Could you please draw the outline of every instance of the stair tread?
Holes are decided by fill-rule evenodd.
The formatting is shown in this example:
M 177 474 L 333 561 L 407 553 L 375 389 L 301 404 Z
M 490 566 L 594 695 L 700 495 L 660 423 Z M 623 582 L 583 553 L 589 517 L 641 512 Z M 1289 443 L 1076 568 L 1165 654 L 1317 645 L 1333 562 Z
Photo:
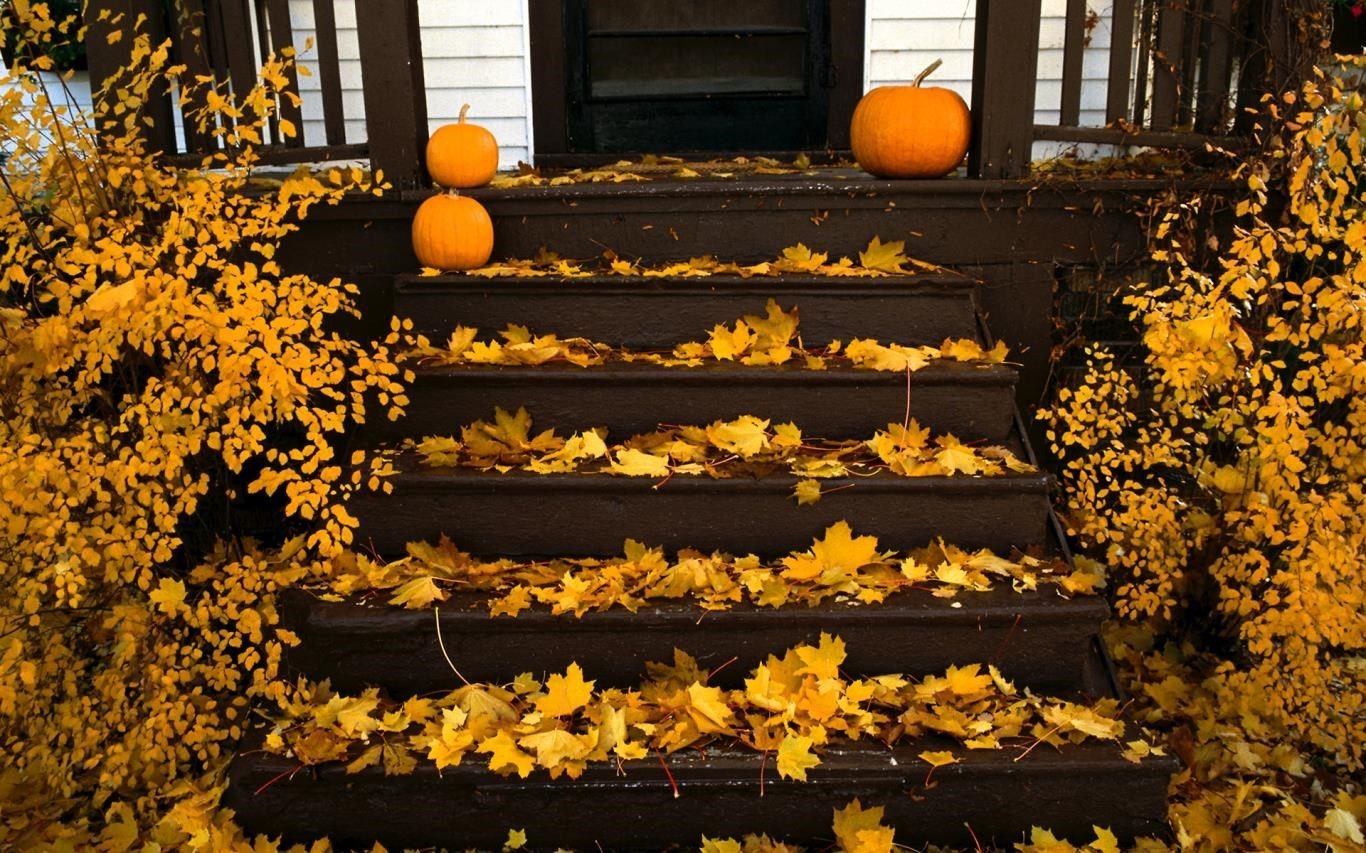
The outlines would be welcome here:
M 890 423 L 902 423 L 909 404 L 911 417 L 937 434 L 950 432 L 965 441 L 1006 442 L 1015 423 L 1014 382 L 1017 374 L 1013 366 L 935 361 L 913 373 L 860 369 L 841 364 L 821 371 L 792 366 L 748 366 L 728 362 L 688 368 L 636 363 L 614 363 L 583 368 L 566 364 L 530 366 L 468 365 L 418 367 L 404 419 L 367 426 L 370 435 L 384 438 L 450 433 L 476 413 L 488 417 L 497 406 L 513 411 L 525 405 L 539 428 L 573 431 L 602 426 L 618 438 L 652 431 L 662 422 L 708 423 L 754 413 L 777 423 L 795 421 L 807 435 L 831 439 L 866 437 Z
M 600 684 L 634 684 L 649 661 L 670 659 L 674 648 L 684 649 L 709 670 L 735 659 L 712 679 L 721 686 L 738 680 L 768 656 L 803 643 L 816 644 L 821 633 L 839 634 L 850 651 L 841 669 L 856 675 L 896 672 L 918 675 L 983 661 L 998 664 L 1007 678 L 1032 689 L 1105 694 L 1106 673 L 1087 669 L 1095 637 L 1109 609 L 1100 596 L 1061 597 L 1054 585 L 1016 592 L 1004 581 L 994 589 L 941 598 L 924 589 L 895 593 L 879 604 L 855 605 L 828 600 L 812 607 L 799 604 L 761 608 L 742 601 L 722 610 L 708 610 L 691 601 L 653 600 L 633 613 L 622 608 L 559 616 L 540 604 L 511 617 L 489 615 L 487 594 L 455 592 L 436 609 L 403 609 L 378 597 L 325 601 L 302 589 L 285 593 L 281 602 L 282 623 L 301 638 L 301 645 L 286 652 L 289 667 L 317 681 L 327 677 L 343 693 L 381 685 L 393 695 L 412 695 L 450 686 L 453 677 L 441 648 L 460 662 L 461 673 L 473 681 L 498 681 L 509 673 L 562 671 L 574 661 L 586 664 Z M 439 617 L 443 639 L 438 644 L 433 625 Z
M 822 369 L 809 369 L 800 364 L 766 365 L 747 365 L 736 362 L 708 362 L 694 366 L 667 366 L 645 362 L 628 362 L 581 367 L 565 363 L 548 363 L 537 365 L 426 364 L 415 367 L 418 380 L 479 381 L 499 377 L 515 377 L 528 381 L 562 381 L 570 377 L 577 383 L 609 383 L 646 377 L 652 380 L 679 384 L 698 383 L 713 384 L 740 380 L 753 383 L 833 385 L 862 384 L 887 384 L 904 388 L 908 382 L 905 372 L 867 369 L 836 363 Z M 911 374 L 911 385 L 1013 385 L 1019 371 L 1012 365 L 935 360 Z
M 784 554 L 806 547 L 831 524 L 849 519 L 861 533 L 876 535 L 889 548 L 919 547 L 936 535 L 965 548 L 1026 549 L 1046 541 L 1050 477 L 1042 473 L 981 477 L 903 477 L 887 474 L 821 480 L 824 495 L 817 503 L 800 507 L 792 495 L 800 478 L 784 472 L 756 479 L 717 479 L 696 475 L 678 475 L 661 484 L 649 477 L 620 477 L 604 474 L 546 474 L 433 469 L 425 471 L 406 470 L 390 479 L 394 490 L 388 495 L 363 494 L 352 499 L 351 510 L 362 522 L 356 538 L 384 555 L 400 554 L 409 540 L 434 540 L 444 533 L 474 553 L 512 556 L 572 554 L 609 555 L 619 553 L 623 539 L 630 538 L 670 550 L 686 547 L 735 553 Z
M 725 274 L 692 276 L 593 274 L 577 276 L 543 275 L 505 275 L 489 276 L 466 273 L 448 273 L 439 275 L 402 274 L 395 276 L 395 293 L 402 295 L 423 295 L 435 292 L 461 292 L 472 289 L 485 290 L 490 288 L 527 290 L 546 289 L 559 292 L 581 288 L 590 292 L 646 290 L 652 292 L 671 289 L 713 291 L 720 288 L 750 291 L 765 298 L 781 290 L 828 292 L 834 295 L 853 295 L 865 292 L 884 296 L 888 290 L 912 292 L 948 292 L 970 294 L 979 282 L 971 277 L 957 273 L 926 273 L 913 275 L 849 276 L 812 275 L 792 273 L 746 276 Z
M 946 338 L 979 338 L 975 283 L 971 279 L 938 276 L 834 279 L 796 276 L 742 278 L 727 276 L 668 279 L 611 276 L 588 278 L 487 278 L 463 277 L 404 277 L 394 288 L 394 313 L 412 319 L 416 332 L 445 336 L 458 325 L 496 332 L 510 323 L 529 326 L 534 333 L 586 337 L 617 345 L 662 348 L 705 337 L 717 323 L 731 324 L 747 314 L 763 316 L 770 298 L 789 312 L 795 305 L 801 315 L 801 336 L 811 346 L 860 337 L 910 344 L 939 344 Z
M 792 843 L 830 842 L 832 811 L 859 797 L 865 807 L 885 805 L 884 824 L 896 827 L 898 842 L 971 845 L 975 842 L 1010 844 L 1033 825 L 1048 826 L 1061 837 L 1090 838 L 1092 824 L 1108 826 L 1122 840 L 1163 831 L 1165 781 L 1176 768 L 1169 759 L 1148 759 L 1137 765 L 1122 759 L 1119 745 L 1097 742 L 1036 749 L 1017 762 L 1027 740 L 1017 749 L 963 751 L 944 738 L 927 737 L 891 748 L 861 741 L 825 749 L 805 782 L 780 779 L 769 757 L 750 750 L 714 748 L 588 768 L 579 779 L 551 779 L 542 771 L 526 779 L 499 777 L 475 759 L 440 771 L 424 760 L 410 776 L 387 776 L 375 766 L 348 776 L 341 766 L 325 766 L 303 774 L 294 760 L 245 749 L 233 763 L 225 803 L 245 826 L 296 841 L 327 833 L 335 842 L 368 844 L 375 839 L 402 846 L 499 847 L 511 828 L 523 828 L 532 844 L 615 849 L 660 849 L 671 844 L 697 844 L 701 838 L 763 832 Z M 951 748 L 962 762 L 935 769 L 928 787 L 929 766 L 918 753 Z

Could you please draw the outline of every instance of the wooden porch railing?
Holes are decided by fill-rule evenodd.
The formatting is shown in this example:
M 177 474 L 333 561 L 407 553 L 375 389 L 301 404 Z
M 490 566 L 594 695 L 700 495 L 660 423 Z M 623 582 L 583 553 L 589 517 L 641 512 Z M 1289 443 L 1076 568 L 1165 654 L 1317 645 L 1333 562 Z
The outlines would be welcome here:
M 306 145 L 300 107 L 287 98 L 281 99 L 279 117 L 290 122 L 300 131 L 287 139 L 276 120 L 268 129 L 270 136 L 260 152 L 262 162 L 279 164 L 365 158 L 397 188 L 419 187 L 426 181 L 421 158 L 428 133 L 417 0 L 341 0 L 354 5 L 365 110 L 366 141 L 348 143 L 335 0 L 312 0 L 314 44 L 322 110 L 323 144 Z M 257 72 L 265 56 L 298 44 L 299 23 L 291 17 L 291 0 L 98 0 L 89 6 L 112 10 L 116 24 L 88 12 L 87 51 L 96 98 L 118 97 L 103 86 L 128 59 L 129 38 L 110 40 L 109 33 L 145 15 L 147 32 L 156 40 L 170 39 L 176 61 L 186 64 L 189 77 L 211 76 L 234 94 L 247 92 L 257 81 Z M 169 154 L 203 154 L 217 144 L 212 135 L 200 132 L 188 115 L 182 114 L 183 145 L 177 143 L 171 93 L 163 91 L 147 109 L 151 122 L 147 133 L 152 146 Z M 289 74 L 288 90 L 299 94 L 298 73 Z M 184 113 L 192 112 L 195 103 L 184 106 Z
M 974 71 L 973 111 L 976 133 L 969 171 L 981 177 L 1009 177 L 1025 175 L 1035 140 L 1159 147 L 1202 147 L 1208 142 L 1225 143 L 1236 134 L 1235 119 L 1241 104 L 1234 84 L 1235 68 L 1242 72 L 1241 88 L 1258 87 L 1251 52 L 1259 48 L 1243 35 L 1249 3 L 1236 15 L 1234 0 L 1112 0 L 1104 127 L 1080 127 L 1083 85 L 1083 58 L 1093 20 L 1087 0 L 1067 0 L 1059 120 L 1055 125 L 1035 124 L 1041 0 L 978 0 Z
M 1082 127 L 1083 59 L 1090 25 L 1087 0 L 1067 0 L 1059 123 L 1040 126 L 1035 119 L 1042 0 L 977 0 L 972 103 L 974 138 L 969 157 L 969 174 L 990 179 L 1026 175 L 1035 140 L 1193 148 L 1231 135 L 1238 104 L 1232 86 L 1236 71 L 1243 89 L 1256 74 L 1257 63 L 1249 59 L 1249 40 L 1238 34 L 1248 7 L 1267 6 L 1268 0 L 1113 0 L 1104 127 Z M 417 0 L 311 0 L 323 114 L 324 145 L 306 146 L 302 135 L 285 140 L 276 129 L 261 158 L 277 163 L 365 157 L 398 188 L 420 187 L 426 183 L 422 155 L 428 133 Z M 291 19 L 291 0 L 92 0 L 92 6 L 124 13 L 127 20 L 146 14 L 152 35 L 169 38 L 192 75 L 210 75 L 237 93 L 252 87 L 261 58 L 294 43 L 299 24 Z M 347 143 L 335 3 L 354 4 L 365 109 L 366 141 Z M 169 92 L 150 107 L 152 143 L 171 153 L 200 153 L 215 143 L 186 124 L 184 148 L 176 149 Z M 92 82 L 97 86 L 126 60 L 128 40 L 108 41 L 108 26 L 91 17 L 88 43 Z M 298 107 L 285 105 L 281 117 L 302 128 Z M 297 92 L 297 78 L 288 83 Z

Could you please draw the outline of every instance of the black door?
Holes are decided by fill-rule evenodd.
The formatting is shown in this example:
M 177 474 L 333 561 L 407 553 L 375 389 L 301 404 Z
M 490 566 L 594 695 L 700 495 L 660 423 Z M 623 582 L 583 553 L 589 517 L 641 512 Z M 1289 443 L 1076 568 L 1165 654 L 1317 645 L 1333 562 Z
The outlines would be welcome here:
M 791 151 L 826 147 L 829 90 L 837 80 L 831 57 L 829 0 L 567 0 L 563 7 L 565 82 L 565 150 L 572 153 Z

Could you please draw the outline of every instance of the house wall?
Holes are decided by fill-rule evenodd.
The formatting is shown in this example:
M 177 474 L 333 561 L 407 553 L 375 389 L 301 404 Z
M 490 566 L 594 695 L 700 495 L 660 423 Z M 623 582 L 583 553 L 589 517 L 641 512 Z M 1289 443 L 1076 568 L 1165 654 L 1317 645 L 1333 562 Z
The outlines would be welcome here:
M 419 0 L 430 129 L 455 120 L 463 103 L 471 104 L 470 119 L 489 128 L 500 142 L 501 168 L 514 168 L 519 161 L 531 162 L 530 63 L 527 0 Z M 866 0 L 865 87 L 909 82 L 936 57 L 944 61 L 931 80 L 971 98 L 975 0 Z M 1041 124 L 1056 123 L 1060 111 L 1065 0 L 1043 0 L 1036 119 Z M 1100 16 L 1085 52 L 1081 106 L 1082 126 L 1103 126 L 1112 10 L 1110 0 L 1096 0 L 1091 8 Z M 348 142 L 361 142 L 365 139 L 363 94 L 353 0 L 336 0 L 336 11 Z M 305 143 L 323 145 L 322 107 L 315 49 L 304 48 L 315 32 L 311 0 L 289 0 L 296 42 L 301 45 L 300 63 L 314 73 L 301 77 Z M 1072 146 L 1036 142 L 1034 157 L 1040 160 Z M 76 81 L 77 97 L 89 101 L 88 82 Z
M 968 0 L 867 0 L 867 56 L 865 64 L 865 90 L 875 86 L 908 83 L 936 58 L 944 61 L 930 79 L 936 85 L 953 89 L 970 102 L 972 82 L 976 1 Z M 1057 124 L 1060 112 L 1066 0 L 1043 0 L 1035 119 L 1037 124 Z M 1105 122 L 1110 36 L 1113 11 L 1110 0 L 1094 0 L 1089 7 L 1099 16 L 1084 53 L 1080 126 L 1101 127 Z M 1034 159 L 1045 159 L 1075 146 L 1043 142 L 1035 143 Z

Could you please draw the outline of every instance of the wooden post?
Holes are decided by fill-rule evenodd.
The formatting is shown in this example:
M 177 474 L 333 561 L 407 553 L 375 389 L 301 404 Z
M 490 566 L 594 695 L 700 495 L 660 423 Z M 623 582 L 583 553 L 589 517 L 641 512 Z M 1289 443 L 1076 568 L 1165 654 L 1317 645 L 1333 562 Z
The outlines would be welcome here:
M 122 116 L 116 116 L 113 109 L 119 99 L 119 90 L 108 86 L 111 80 L 116 83 L 119 71 L 129 65 L 136 23 L 141 15 L 145 18 L 142 29 L 156 46 L 167 38 L 168 30 L 162 0 L 91 0 L 85 14 L 87 24 L 86 47 L 92 89 L 98 114 L 104 115 L 99 131 L 106 134 L 119 133 L 124 123 Z M 150 150 L 169 153 L 176 152 L 171 95 L 163 85 L 149 93 L 149 99 L 142 109 L 151 122 L 141 126 Z
M 368 142 L 372 168 L 383 171 L 385 179 L 398 189 L 420 188 L 428 183 L 424 162 L 425 145 L 428 137 L 426 97 L 423 71 L 417 0 L 364 0 L 356 4 L 357 31 L 361 64 Z
M 973 142 L 969 154 L 969 174 L 991 179 L 1027 175 L 1032 151 L 1041 0 L 977 0 L 972 97 Z

